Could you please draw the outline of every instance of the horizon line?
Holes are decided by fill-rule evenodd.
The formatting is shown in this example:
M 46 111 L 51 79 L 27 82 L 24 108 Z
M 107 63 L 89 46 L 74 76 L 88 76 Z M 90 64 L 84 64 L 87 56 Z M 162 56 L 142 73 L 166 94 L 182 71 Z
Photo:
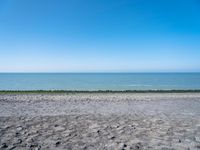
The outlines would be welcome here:
M 126 71 L 121 72 L 115 71 L 117 72 L 113 71 L 107 72 L 108 71 L 102 72 L 101 71 L 97 72 L 93 71 L 95 72 L 90 71 L 92 72 L 81 72 L 83 71 L 77 72 L 36 72 L 38 71 L 34 72 L 22 72 L 18 71 L 20 72 L 0 72 L 0 73 L 4 74 L 2 73 L 56 73 L 54 74 L 59 73 L 64 73 L 62 74 L 67 73 L 71 74 L 80 73 L 84 73 L 82 74 L 87 73 L 92 73 L 90 74 L 95 73 L 200 73 L 200 71 L 142 71 L 138 72 L 136 71 L 132 71 L 128 72 L 130 71 L 124 72 Z

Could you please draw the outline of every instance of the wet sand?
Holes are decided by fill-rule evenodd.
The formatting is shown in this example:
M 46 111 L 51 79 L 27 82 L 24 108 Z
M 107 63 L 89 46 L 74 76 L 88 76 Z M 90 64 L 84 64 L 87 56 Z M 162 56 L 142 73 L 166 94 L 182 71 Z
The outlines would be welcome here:
M 140 93 L 136 94 L 132 93 L 76 93 L 72 94 L 0 94 L 0 149 L 69 149 L 121 149 L 134 149 L 132 150 L 152 149 L 171 150 L 169 149 L 188 150 L 200 149 L 200 93 Z

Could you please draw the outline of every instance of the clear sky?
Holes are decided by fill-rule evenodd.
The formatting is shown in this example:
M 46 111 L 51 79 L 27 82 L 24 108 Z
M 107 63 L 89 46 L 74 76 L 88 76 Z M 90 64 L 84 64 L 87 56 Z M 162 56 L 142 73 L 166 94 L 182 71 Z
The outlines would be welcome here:
M 189 72 L 200 72 L 200 0 L 0 0 L 0 72 Z

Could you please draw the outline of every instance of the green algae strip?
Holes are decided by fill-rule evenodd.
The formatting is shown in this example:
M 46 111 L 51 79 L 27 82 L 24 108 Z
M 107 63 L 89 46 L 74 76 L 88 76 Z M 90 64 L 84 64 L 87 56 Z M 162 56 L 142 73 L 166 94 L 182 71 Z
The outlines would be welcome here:
M 196 89 L 194 90 L 123 90 L 119 91 L 115 90 L 96 90 L 92 91 L 88 90 L 0 90 L 0 94 L 61 94 L 82 93 L 200 93 L 200 89 Z

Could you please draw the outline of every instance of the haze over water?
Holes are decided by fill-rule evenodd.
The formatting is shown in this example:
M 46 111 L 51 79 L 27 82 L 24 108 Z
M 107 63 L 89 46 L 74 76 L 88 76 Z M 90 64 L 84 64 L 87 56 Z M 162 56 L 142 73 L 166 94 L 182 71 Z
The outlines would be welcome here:
M 200 73 L 0 73 L 0 90 L 170 90 L 174 89 L 179 90 L 200 89 Z

